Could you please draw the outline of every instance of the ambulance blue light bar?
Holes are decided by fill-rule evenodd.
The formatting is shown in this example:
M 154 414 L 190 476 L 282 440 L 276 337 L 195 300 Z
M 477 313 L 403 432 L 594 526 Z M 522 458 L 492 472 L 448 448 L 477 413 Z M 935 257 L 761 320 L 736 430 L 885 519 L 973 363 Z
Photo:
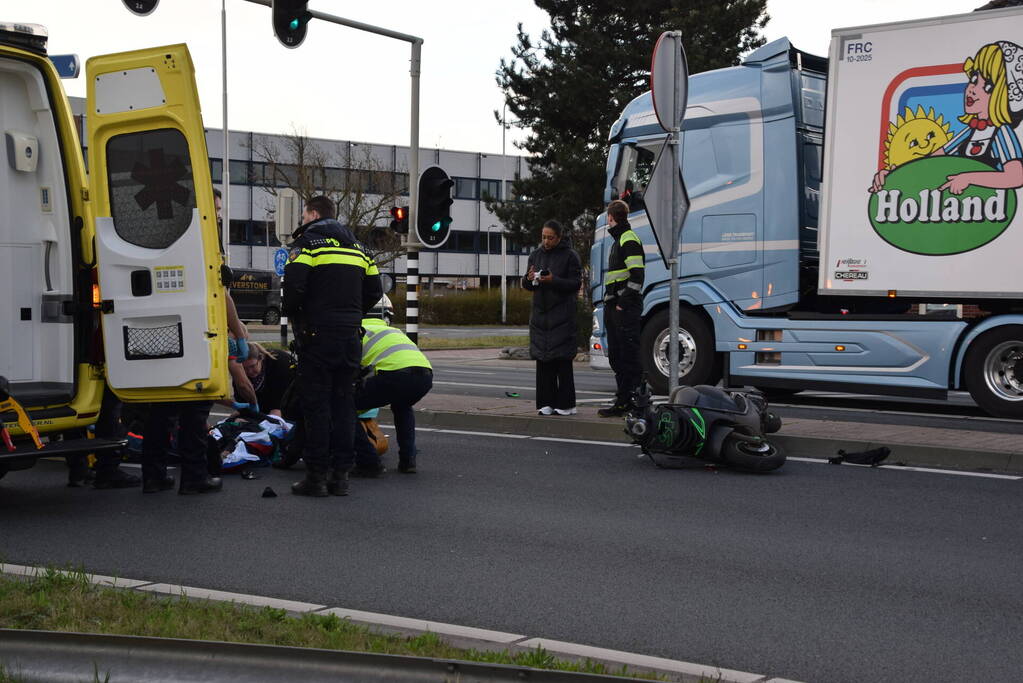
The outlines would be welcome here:
M 27 24 L 12 22 L 0 22 L 0 44 L 16 47 L 40 54 L 45 55 L 47 50 L 48 30 L 40 24 Z

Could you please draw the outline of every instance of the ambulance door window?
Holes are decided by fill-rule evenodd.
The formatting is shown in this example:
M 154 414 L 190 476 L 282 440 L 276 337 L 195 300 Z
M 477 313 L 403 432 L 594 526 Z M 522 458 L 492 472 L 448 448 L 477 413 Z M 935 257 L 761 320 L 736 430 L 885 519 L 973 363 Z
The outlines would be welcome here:
M 161 129 L 115 136 L 107 144 L 107 161 L 110 199 L 114 228 L 119 237 L 136 246 L 152 249 L 165 249 L 175 243 L 187 230 L 192 222 L 196 201 L 187 140 L 181 132 L 173 129 Z

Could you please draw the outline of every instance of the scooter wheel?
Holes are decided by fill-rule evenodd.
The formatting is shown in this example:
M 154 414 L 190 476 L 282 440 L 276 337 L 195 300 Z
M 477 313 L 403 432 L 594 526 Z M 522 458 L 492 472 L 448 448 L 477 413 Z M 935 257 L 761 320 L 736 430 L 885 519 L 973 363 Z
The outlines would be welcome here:
M 774 470 L 782 466 L 786 459 L 784 454 L 775 446 L 763 439 L 733 432 L 726 437 L 721 448 L 721 458 L 730 465 L 745 470 L 757 472 L 766 472 Z

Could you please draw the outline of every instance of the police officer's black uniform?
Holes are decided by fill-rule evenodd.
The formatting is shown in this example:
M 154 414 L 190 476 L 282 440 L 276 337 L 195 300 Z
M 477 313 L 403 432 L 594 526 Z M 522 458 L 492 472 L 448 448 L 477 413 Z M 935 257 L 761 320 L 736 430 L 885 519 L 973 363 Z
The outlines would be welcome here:
M 282 306 L 295 328 L 299 354 L 297 381 L 306 433 L 304 455 L 307 471 L 306 479 L 293 485 L 293 492 L 300 495 L 324 496 L 329 492 L 339 496 L 347 493 L 348 472 L 354 463 L 353 447 L 355 416 L 353 400 L 353 383 L 360 367 L 361 351 L 360 323 L 363 315 L 373 307 L 383 294 L 381 282 L 376 266 L 349 230 L 333 219 L 320 219 L 299 227 L 285 271 Z

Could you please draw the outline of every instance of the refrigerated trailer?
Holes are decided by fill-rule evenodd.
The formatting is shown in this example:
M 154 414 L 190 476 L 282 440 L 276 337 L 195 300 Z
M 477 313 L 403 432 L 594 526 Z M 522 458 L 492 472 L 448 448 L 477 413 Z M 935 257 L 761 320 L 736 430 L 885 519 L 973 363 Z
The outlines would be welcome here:
M 783 38 L 751 52 L 738 66 L 689 76 L 688 102 L 681 133 L 681 169 L 691 202 L 680 238 L 679 383 L 749 385 L 782 393 L 809 389 L 944 399 L 950 390 L 968 390 L 979 406 L 995 416 L 1023 418 L 1023 271 L 1017 265 L 1023 246 L 1023 215 L 1018 201 L 1023 182 L 1023 153 L 1016 128 L 1023 118 L 1023 46 L 1023 11 L 1017 8 L 833 31 L 827 60 L 800 51 Z M 630 222 L 645 244 L 646 272 L 641 350 L 644 372 L 656 391 L 666 393 L 668 380 L 669 280 L 645 211 L 643 194 L 667 135 L 655 116 L 649 91 L 629 103 L 611 129 L 604 200 L 623 199 L 630 204 Z M 594 311 L 591 364 L 607 367 L 602 281 L 610 245 L 605 216 L 600 216 L 591 256 Z

